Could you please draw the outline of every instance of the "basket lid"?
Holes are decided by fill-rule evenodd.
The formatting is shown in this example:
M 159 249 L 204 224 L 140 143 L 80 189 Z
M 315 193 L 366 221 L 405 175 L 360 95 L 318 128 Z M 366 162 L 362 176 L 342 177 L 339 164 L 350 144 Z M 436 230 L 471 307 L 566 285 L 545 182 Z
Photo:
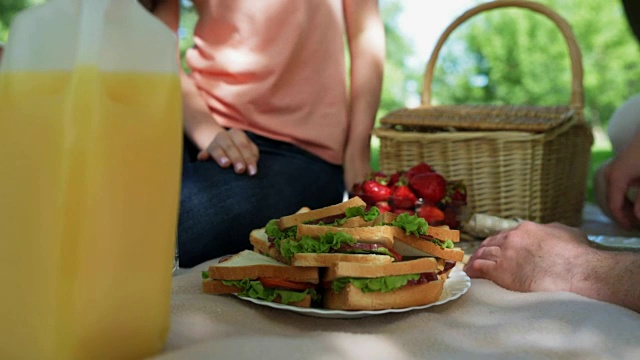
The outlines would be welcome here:
M 405 108 L 390 112 L 380 120 L 381 124 L 389 127 L 402 126 L 426 130 L 434 130 L 448 128 L 459 130 L 485 130 L 508 131 L 546 132 L 570 120 L 576 111 L 568 106 L 533 106 L 511 105 L 444 105 L 432 106 L 428 105 L 415 108 Z

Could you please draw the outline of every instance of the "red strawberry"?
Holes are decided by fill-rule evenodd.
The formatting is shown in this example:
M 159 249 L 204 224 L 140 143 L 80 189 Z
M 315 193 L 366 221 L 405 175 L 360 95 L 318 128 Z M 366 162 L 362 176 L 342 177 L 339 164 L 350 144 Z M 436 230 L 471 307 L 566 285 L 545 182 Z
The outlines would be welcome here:
M 410 179 L 410 187 L 415 193 L 427 203 L 436 204 L 446 196 L 446 181 L 443 176 L 434 172 L 429 173 L 419 174 Z
M 387 186 L 391 187 L 395 186 L 400 180 L 404 173 L 405 172 L 399 171 L 390 175 Z
M 446 225 L 453 229 L 458 229 L 460 225 L 460 221 L 457 218 L 457 214 L 455 209 L 451 207 L 447 207 L 446 209 L 445 207 L 444 214 L 443 225 Z
M 408 215 L 413 215 L 416 213 L 412 210 L 404 209 L 397 209 L 393 211 L 393 213 L 399 215 L 405 213 L 410 214 Z
M 381 214 L 393 210 L 387 201 L 379 201 L 381 202 L 377 202 L 375 205 L 379 210 Z
M 418 216 L 426 220 L 429 225 L 440 225 L 443 220 L 445 220 L 445 213 L 436 206 L 431 204 L 424 204 L 420 206 L 417 212 Z
M 386 185 L 388 186 L 389 180 L 389 176 L 388 176 L 383 172 L 379 171 L 370 175 L 368 179 L 374 180 L 381 184 Z
M 366 180 L 362 185 L 363 200 L 371 205 L 381 201 L 387 201 L 391 193 L 390 188 L 374 180 Z
M 400 181 L 399 185 L 393 188 L 389 201 L 395 209 L 414 209 L 417 201 L 417 197 L 409 187 L 401 182 Z
M 467 205 L 467 198 L 466 187 L 463 181 L 459 180 L 457 181 L 448 181 L 446 191 L 445 203 L 451 202 L 452 205 L 456 206 Z
M 412 167 L 408 170 L 407 171 L 405 175 L 409 179 L 413 178 L 416 175 L 422 174 L 429 173 L 433 172 L 431 166 L 426 163 L 422 162 Z

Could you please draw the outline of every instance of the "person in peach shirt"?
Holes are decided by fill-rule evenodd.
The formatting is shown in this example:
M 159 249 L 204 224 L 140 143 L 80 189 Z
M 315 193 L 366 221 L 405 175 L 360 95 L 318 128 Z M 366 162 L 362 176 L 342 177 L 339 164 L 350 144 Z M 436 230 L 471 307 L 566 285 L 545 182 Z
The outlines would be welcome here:
M 193 33 L 195 45 L 185 55 L 188 73 L 182 73 L 184 108 L 184 158 L 178 244 L 181 266 L 190 267 L 212 258 L 233 253 L 249 247 L 248 237 L 251 230 L 265 226 L 269 220 L 293 213 L 304 206 L 318 208 L 341 202 L 346 189 L 356 182 L 361 181 L 370 173 L 370 139 L 377 109 L 379 105 L 385 52 L 384 31 L 376 0 L 311 0 L 301 1 L 279 0 L 194 0 L 199 17 Z M 149 9 L 173 29 L 178 29 L 178 2 L 174 0 L 150 1 Z M 349 67 L 344 53 L 349 54 Z

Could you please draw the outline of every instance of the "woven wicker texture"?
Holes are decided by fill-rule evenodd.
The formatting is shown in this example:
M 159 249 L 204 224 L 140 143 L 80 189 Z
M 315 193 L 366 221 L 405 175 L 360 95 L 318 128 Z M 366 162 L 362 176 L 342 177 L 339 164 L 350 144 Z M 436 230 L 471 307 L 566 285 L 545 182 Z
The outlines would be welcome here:
M 440 38 L 428 63 L 423 85 L 422 106 L 416 109 L 402 109 L 390 113 L 381 120 L 382 126 L 374 131 L 380 139 L 380 169 L 388 173 L 406 169 L 422 161 L 427 162 L 448 179 L 464 179 L 468 192 L 468 205 L 472 213 L 482 213 L 507 218 L 520 218 L 544 223 L 556 221 L 577 227 L 581 221 L 581 212 L 585 196 L 591 144 L 593 140 L 591 130 L 583 117 L 583 93 L 581 55 L 570 26 L 557 14 L 545 6 L 534 2 L 517 0 L 502 0 L 479 5 L 464 13 L 449 26 Z M 519 7 L 544 15 L 555 23 L 567 42 L 572 70 L 572 92 L 569 106 L 546 107 L 540 106 L 451 105 L 435 106 L 430 105 L 432 76 L 439 51 L 450 33 L 463 22 L 482 12 L 503 7 Z
M 454 128 L 458 130 L 500 130 L 542 132 L 552 129 L 571 119 L 574 112 L 567 106 L 546 107 L 540 106 L 510 106 L 488 105 L 445 105 L 441 106 L 429 106 L 412 109 L 402 109 L 389 113 L 381 120 L 381 124 L 401 126 L 429 131 L 435 128 Z

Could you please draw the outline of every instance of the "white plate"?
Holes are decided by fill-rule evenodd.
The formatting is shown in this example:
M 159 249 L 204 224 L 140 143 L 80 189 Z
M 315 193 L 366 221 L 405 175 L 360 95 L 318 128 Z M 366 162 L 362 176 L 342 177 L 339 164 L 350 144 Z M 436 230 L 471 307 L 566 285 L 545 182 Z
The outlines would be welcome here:
M 634 237 L 620 237 L 616 236 L 594 235 L 588 235 L 589 240 L 603 246 L 620 249 L 640 249 L 640 238 Z
M 451 272 L 448 279 L 444 284 L 443 291 L 440 298 L 437 302 L 420 306 L 397 309 L 391 309 L 368 311 L 350 311 L 300 307 L 259 300 L 247 297 L 243 297 L 237 296 L 241 299 L 261 305 L 278 309 L 287 310 L 309 316 L 325 318 L 348 319 L 361 318 L 369 316 L 390 313 L 397 313 L 423 309 L 442 304 L 458 298 L 467 292 L 471 284 L 470 278 L 464 271 L 456 267 Z

